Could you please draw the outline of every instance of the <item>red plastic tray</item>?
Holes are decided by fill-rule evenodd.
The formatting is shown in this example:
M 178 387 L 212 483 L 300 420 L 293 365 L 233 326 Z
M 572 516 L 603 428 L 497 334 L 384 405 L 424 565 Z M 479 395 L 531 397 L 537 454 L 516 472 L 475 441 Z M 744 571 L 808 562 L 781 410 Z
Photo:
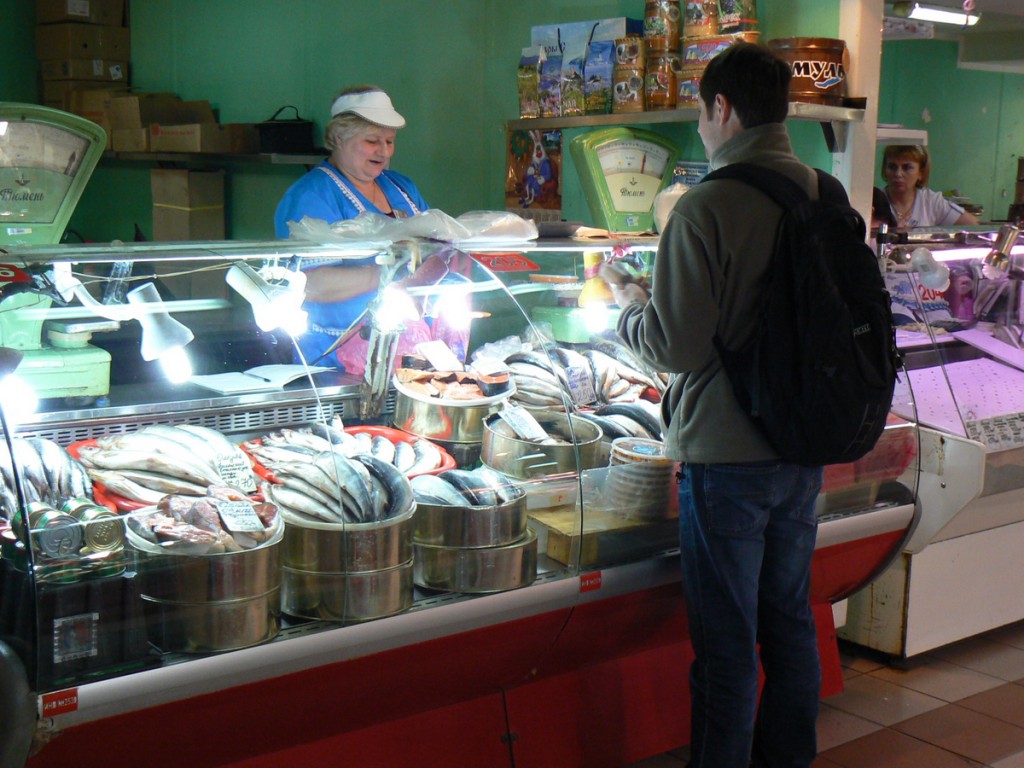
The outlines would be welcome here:
M 411 443 L 425 438 L 388 427 L 367 425 L 356 425 L 343 428 L 345 432 L 355 435 L 365 433 L 374 436 L 381 436 L 393 442 L 402 442 Z M 443 448 L 435 443 L 431 443 L 438 449 L 441 455 L 441 463 L 437 468 L 416 474 L 438 474 L 457 467 L 455 459 Z M 248 452 L 243 444 L 241 448 L 249 457 L 253 464 L 254 472 L 263 479 L 275 483 L 280 482 L 269 469 L 260 463 L 253 455 Z M 408 475 L 412 477 L 416 475 Z

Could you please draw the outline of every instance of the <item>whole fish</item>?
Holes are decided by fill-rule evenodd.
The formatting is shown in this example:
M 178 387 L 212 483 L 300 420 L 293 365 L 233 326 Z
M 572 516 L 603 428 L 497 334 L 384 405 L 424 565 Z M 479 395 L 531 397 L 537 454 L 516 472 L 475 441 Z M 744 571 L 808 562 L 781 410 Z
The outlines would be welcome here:
M 662 395 L 665 387 L 659 376 L 658 371 L 652 366 L 642 360 L 623 344 L 600 335 L 595 335 L 590 336 L 590 344 L 593 348 L 606 354 L 618 362 L 624 365 L 638 376 L 644 376 L 644 382 L 653 387 Z
M 70 457 L 65 450 L 52 441 L 40 438 L 29 438 L 27 441 L 38 454 L 43 467 L 49 488 L 49 498 L 55 502 L 68 498 L 71 481 L 71 472 Z
M 126 479 L 148 489 L 165 494 L 177 494 L 187 496 L 206 496 L 207 486 L 189 482 L 183 479 L 148 471 L 132 469 L 123 469 L 115 471 Z
M 363 463 L 372 475 L 380 481 L 386 490 L 388 503 L 382 519 L 394 517 L 402 514 L 411 508 L 414 500 L 412 488 L 408 479 L 391 464 L 385 462 L 371 455 L 361 454 L 354 457 L 354 460 Z
M 314 434 L 329 441 L 331 444 L 343 444 L 350 435 L 344 431 L 344 427 L 340 417 L 335 415 L 330 423 L 318 422 L 313 422 L 310 426 L 310 431 Z
M 470 506 L 470 502 L 460 491 L 447 481 L 435 475 L 423 474 L 414 477 L 409 481 L 415 497 L 418 501 L 433 504 L 463 507 Z
M 439 474 L 440 478 L 449 482 L 468 500 L 472 506 L 495 506 L 498 502 L 497 493 L 483 478 L 466 470 L 454 469 Z
M 223 484 L 222 480 L 212 468 L 197 461 L 189 462 L 180 457 L 170 458 L 164 455 L 123 450 L 104 450 L 97 447 L 83 446 L 79 451 L 79 457 L 89 468 L 112 469 L 138 469 L 180 478 L 199 484 Z
M 238 450 L 236 445 L 231 442 L 219 431 L 199 425 L 181 424 L 176 427 L 192 434 L 207 442 L 213 449 L 216 453 L 217 457 L 231 456 Z
M 296 474 L 292 474 L 282 470 L 275 474 L 282 484 L 300 492 L 318 501 L 328 507 L 333 508 L 338 505 L 338 500 L 311 483 L 306 476 Z M 321 476 L 326 477 L 318 468 L 317 469 Z
M 598 408 L 595 412 L 598 416 L 621 415 L 641 424 L 655 439 L 661 439 L 662 431 L 660 412 L 653 404 L 649 407 L 642 404 L 646 401 L 638 401 L 634 403 L 607 404 Z
M 442 465 L 442 456 L 440 451 L 437 446 L 425 439 L 418 439 L 413 442 L 412 446 L 415 457 L 415 463 L 407 470 L 406 474 L 412 476 L 432 471 Z
M 42 460 L 38 453 L 28 441 L 22 438 L 14 438 L 12 441 L 15 464 L 20 474 L 27 482 L 24 486 L 31 486 L 31 490 L 23 486 L 23 490 L 34 496 L 34 500 L 48 500 L 50 487 Z
M 394 443 L 381 435 L 377 435 L 372 438 L 371 445 L 371 455 L 388 464 L 393 464 L 394 462 L 396 448 Z
M 149 426 L 142 430 L 143 434 L 156 435 L 176 443 L 186 448 L 197 458 L 211 466 L 214 466 L 217 458 L 217 453 L 214 447 L 198 436 L 188 431 L 171 426 L 158 424 Z
M 354 502 L 353 509 L 360 517 L 372 510 L 371 485 L 368 471 L 364 465 L 352 459 L 344 457 L 332 451 L 319 454 L 314 460 L 317 466 L 326 473 L 327 477 L 350 495 Z
M 577 415 L 597 425 L 602 431 L 604 441 L 609 441 L 622 437 L 627 437 L 631 435 L 619 424 L 607 418 L 588 412 L 579 412 Z
M 410 469 L 415 465 L 417 457 L 411 443 L 403 441 L 395 442 L 395 453 L 393 463 L 401 472 L 408 475 Z
M 267 483 L 263 487 L 265 496 L 274 503 L 287 509 L 296 511 L 308 516 L 327 522 L 335 523 L 344 522 L 343 516 L 339 514 L 334 510 L 314 499 L 292 488 L 286 486 Z
M 157 504 L 166 494 L 146 488 L 126 478 L 118 472 L 91 467 L 87 470 L 91 478 L 95 481 L 100 483 L 112 492 L 126 499 L 149 504 Z
M 481 465 L 470 472 L 476 475 L 490 488 L 493 489 L 498 499 L 498 503 L 506 503 L 518 497 L 524 493 L 521 489 L 516 486 L 507 476 L 485 465 Z

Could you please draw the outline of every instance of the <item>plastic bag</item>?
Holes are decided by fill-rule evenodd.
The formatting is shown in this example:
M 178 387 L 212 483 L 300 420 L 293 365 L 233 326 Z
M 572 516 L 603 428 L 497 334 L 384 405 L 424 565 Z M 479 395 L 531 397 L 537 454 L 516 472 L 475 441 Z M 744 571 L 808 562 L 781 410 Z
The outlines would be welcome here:
M 472 243 L 519 242 L 538 238 L 538 231 L 534 222 L 524 219 L 513 213 L 500 211 L 473 211 L 454 218 L 438 209 L 432 209 L 406 218 L 393 218 L 377 213 L 366 211 L 353 218 L 329 224 L 322 220 L 306 216 L 297 222 L 288 222 L 291 238 L 341 245 L 385 248 L 395 241 L 418 237 L 452 243 Z

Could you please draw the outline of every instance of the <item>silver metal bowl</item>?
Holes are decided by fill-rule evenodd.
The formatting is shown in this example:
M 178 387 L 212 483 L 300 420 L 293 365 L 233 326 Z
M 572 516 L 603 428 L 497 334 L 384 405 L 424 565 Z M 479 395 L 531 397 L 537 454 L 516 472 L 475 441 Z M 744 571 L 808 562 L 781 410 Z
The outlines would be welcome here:
M 148 639 L 164 652 L 205 653 L 236 650 L 267 642 L 278 633 L 280 626 L 280 589 L 276 587 L 264 594 L 234 600 L 201 602 L 179 602 L 154 598 L 143 594 L 142 598 Z
M 304 571 L 328 573 L 357 573 L 375 571 L 395 567 L 410 560 L 412 556 L 411 548 L 413 517 L 416 507 L 414 502 L 407 511 L 381 522 L 342 525 L 309 521 L 297 521 L 287 513 L 283 513 L 285 524 L 281 558 L 283 566 Z
M 525 535 L 527 527 L 527 512 L 526 493 L 515 487 L 517 496 L 509 502 L 491 506 L 459 506 L 439 505 L 417 502 L 413 535 L 414 543 L 450 547 L 472 548 L 501 546 L 518 541 Z
M 500 395 L 471 401 L 443 400 L 417 395 L 396 382 L 395 410 L 392 418 L 394 427 L 416 435 L 449 443 L 480 443 L 483 435 L 483 420 L 506 400 L 513 390 Z
M 564 445 L 546 445 L 503 434 L 495 430 L 493 426 L 500 417 L 496 414 L 485 420 L 481 458 L 483 463 L 496 470 L 516 478 L 527 479 L 576 472 L 600 466 L 602 432 L 597 425 L 580 417 L 556 411 L 535 411 L 534 416 L 543 428 L 550 433 L 573 436 L 575 442 Z
M 139 551 L 137 556 L 140 593 L 144 596 L 156 600 L 195 604 L 238 600 L 266 594 L 280 585 L 280 540 L 248 550 L 208 555 L 155 555 Z
M 521 540 L 500 547 L 466 548 L 436 546 L 414 543 L 414 581 L 416 585 L 430 589 L 469 593 L 489 593 L 505 591 L 529 585 L 535 580 L 537 569 L 537 541 L 535 533 L 529 529 Z
M 296 569 L 286 566 L 282 567 L 282 586 L 281 599 L 283 612 L 292 616 L 329 621 L 350 622 L 362 621 L 397 614 L 407 609 L 413 602 L 413 561 L 411 560 L 396 567 L 359 573 L 329 573 Z

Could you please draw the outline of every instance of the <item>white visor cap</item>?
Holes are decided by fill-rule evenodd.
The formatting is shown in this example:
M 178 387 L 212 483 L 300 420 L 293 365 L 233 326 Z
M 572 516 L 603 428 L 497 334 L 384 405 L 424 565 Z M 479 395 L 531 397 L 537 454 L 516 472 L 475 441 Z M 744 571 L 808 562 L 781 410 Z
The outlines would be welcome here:
M 405 126 L 406 120 L 395 110 L 389 97 L 385 92 L 378 90 L 340 95 L 331 106 L 331 118 L 343 113 L 354 113 L 377 125 L 397 129 Z

